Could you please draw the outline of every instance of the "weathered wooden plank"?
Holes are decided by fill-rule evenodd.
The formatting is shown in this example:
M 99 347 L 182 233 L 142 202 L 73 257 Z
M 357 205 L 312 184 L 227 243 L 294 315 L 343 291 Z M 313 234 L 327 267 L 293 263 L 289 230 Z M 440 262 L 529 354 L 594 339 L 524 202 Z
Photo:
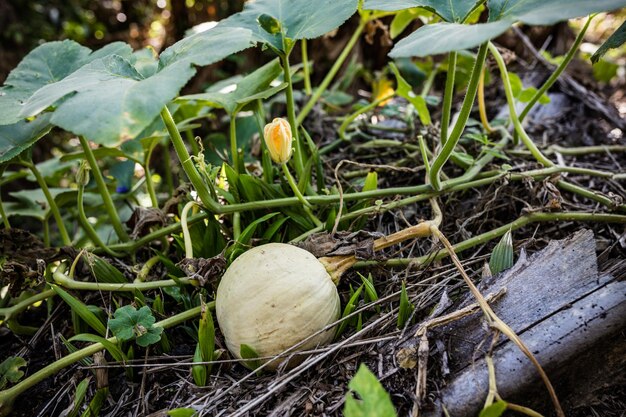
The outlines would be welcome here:
M 521 259 L 514 268 L 482 285 L 481 292 L 487 294 L 506 288 L 506 293 L 491 306 L 501 319 L 511 326 L 535 355 L 549 375 L 560 375 L 562 369 L 584 367 L 582 363 L 571 363 L 602 340 L 606 349 L 612 349 L 611 345 L 621 340 L 611 337 L 626 328 L 626 282 L 608 275 L 598 277 L 593 232 L 582 231 L 565 240 L 551 242 L 548 247 L 527 259 Z M 430 333 L 431 337 L 443 339 L 451 359 L 451 375 L 449 384 L 441 390 L 435 409 L 427 412 L 427 416 L 443 416 L 441 405 L 445 405 L 451 416 L 477 415 L 484 403 L 488 387 L 488 376 L 482 350 L 486 349 L 485 337 L 489 334 L 479 313 Z M 493 354 L 499 393 L 506 399 L 534 387 L 542 388 L 536 369 L 511 341 L 502 340 Z M 475 302 L 469 296 L 460 306 Z M 617 362 L 617 366 L 626 365 L 626 357 Z

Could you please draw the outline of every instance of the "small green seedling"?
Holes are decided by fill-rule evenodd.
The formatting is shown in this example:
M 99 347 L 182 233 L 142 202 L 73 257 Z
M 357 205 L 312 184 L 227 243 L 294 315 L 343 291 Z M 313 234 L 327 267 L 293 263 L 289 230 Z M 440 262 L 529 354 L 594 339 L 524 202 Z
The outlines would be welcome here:
M 154 326 L 155 319 L 151 312 L 149 307 L 145 306 L 138 310 L 131 306 L 127 305 L 117 309 L 114 314 L 114 319 L 109 319 L 109 327 L 115 336 L 122 341 L 135 340 L 138 345 L 144 347 L 148 346 L 157 342 L 161 339 L 163 328 Z

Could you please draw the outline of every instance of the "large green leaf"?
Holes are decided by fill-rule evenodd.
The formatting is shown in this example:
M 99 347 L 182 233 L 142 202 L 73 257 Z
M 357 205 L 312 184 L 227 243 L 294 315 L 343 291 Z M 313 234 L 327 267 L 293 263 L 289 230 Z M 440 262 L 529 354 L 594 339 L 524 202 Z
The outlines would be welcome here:
M 35 142 L 50 131 L 51 127 L 50 122 L 51 114 L 44 114 L 31 121 L 21 121 L 15 124 L 2 126 L 0 124 L 0 164 L 5 162 L 13 158 L 31 146 Z
M 257 41 L 270 44 L 281 51 L 283 48 L 281 34 L 272 35 L 260 27 L 257 20 L 261 15 L 268 15 L 273 17 L 281 23 L 285 36 L 291 39 L 309 39 L 318 37 L 337 28 L 357 11 L 358 0 L 318 0 L 314 1 L 308 0 L 257 0 L 253 2 L 247 2 L 242 12 L 236 14 L 221 22 L 217 27 L 242 27 L 252 31 Z
M 550 25 L 554 23 L 576 17 L 584 16 L 596 12 L 615 10 L 626 6 L 626 1 L 622 0 L 509 0 L 488 0 L 488 7 L 490 11 L 489 21 L 502 20 L 516 20 L 533 25 Z
M 477 1 L 475 0 L 365 0 L 363 8 L 367 10 L 371 10 L 394 11 L 417 7 L 420 7 L 436 13 L 446 21 L 451 22 L 462 22 L 465 18 L 473 9 Z
M 396 57 L 402 57 L 425 56 L 472 48 L 499 35 L 505 31 L 517 21 L 534 25 L 549 25 L 560 21 L 593 13 L 616 9 L 626 6 L 625 0 L 499 0 L 488 0 L 489 15 L 489 23 L 470 25 L 454 23 L 441 23 L 423 26 L 401 41 L 397 43 L 389 56 Z M 409 4 L 412 0 L 395 0 L 384 3 L 395 4 Z M 383 3 L 383 0 L 368 0 L 366 5 Z M 457 1 L 449 0 L 456 5 Z M 429 2 L 435 3 L 435 0 L 429 0 Z
M 204 66 L 218 61 L 231 54 L 250 46 L 251 32 L 245 29 L 216 29 L 196 34 L 173 45 L 162 53 L 155 73 L 147 78 L 153 70 L 145 66 L 145 56 L 135 56 L 128 59 L 118 55 L 111 55 L 90 62 L 62 80 L 40 88 L 25 104 L 19 116 L 26 117 L 36 115 L 54 104 L 58 105 L 52 116 L 51 123 L 104 145 L 113 146 L 124 140 L 135 137 L 153 122 L 165 105 L 177 95 L 179 91 L 195 73 L 194 65 Z M 130 63 L 142 61 L 141 73 Z M 65 99 L 59 105 L 59 100 L 70 95 Z
M 257 94 L 262 92 L 268 88 L 271 82 L 279 76 L 282 72 L 279 60 L 275 59 L 233 84 L 225 86 L 220 84 L 220 90 L 210 89 L 205 93 L 189 95 L 180 97 L 178 100 L 195 100 L 204 102 L 211 106 L 225 109 L 228 114 L 233 115 L 241 107 L 249 102 L 251 98 L 255 98 Z
M 453 51 L 471 48 L 484 42 L 506 31 L 512 23 L 508 21 L 497 21 L 489 23 L 469 25 L 454 23 L 440 23 L 423 26 L 408 36 L 397 43 L 389 55 L 394 58 L 409 57 L 415 56 L 422 57 Z
M 58 82 L 82 66 L 94 60 L 113 54 L 129 57 L 131 53 L 130 45 L 120 42 L 112 43 L 97 51 L 93 52 L 88 48 L 82 46 L 71 40 L 46 43 L 32 50 L 8 76 L 0 92 L 0 125 L 15 124 L 23 118 L 19 116 L 22 104 L 36 91 L 46 85 Z

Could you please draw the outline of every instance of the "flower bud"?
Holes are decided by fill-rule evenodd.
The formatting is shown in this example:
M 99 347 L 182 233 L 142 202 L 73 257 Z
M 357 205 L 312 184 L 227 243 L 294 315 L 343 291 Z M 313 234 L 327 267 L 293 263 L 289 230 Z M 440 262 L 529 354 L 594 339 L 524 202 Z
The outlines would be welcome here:
M 275 163 L 282 164 L 286 163 L 290 159 L 292 152 L 292 143 L 293 139 L 290 125 L 288 121 L 282 118 L 275 118 L 272 122 L 267 124 L 264 129 L 264 139 L 270 154 L 270 156 Z

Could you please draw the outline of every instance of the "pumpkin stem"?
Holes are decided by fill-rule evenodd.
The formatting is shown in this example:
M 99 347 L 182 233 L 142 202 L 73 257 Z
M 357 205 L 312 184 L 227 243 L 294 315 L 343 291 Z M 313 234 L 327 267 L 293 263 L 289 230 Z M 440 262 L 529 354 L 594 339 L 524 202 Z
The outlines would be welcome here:
M 375 240 L 373 246 L 374 251 L 378 251 L 406 240 L 422 237 L 426 237 L 431 235 L 431 229 L 432 221 L 425 221 L 392 234 Z M 332 256 L 319 258 L 319 260 L 324 266 L 335 284 L 338 284 L 342 275 L 357 262 L 355 255 L 344 255 L 340 256 Z

